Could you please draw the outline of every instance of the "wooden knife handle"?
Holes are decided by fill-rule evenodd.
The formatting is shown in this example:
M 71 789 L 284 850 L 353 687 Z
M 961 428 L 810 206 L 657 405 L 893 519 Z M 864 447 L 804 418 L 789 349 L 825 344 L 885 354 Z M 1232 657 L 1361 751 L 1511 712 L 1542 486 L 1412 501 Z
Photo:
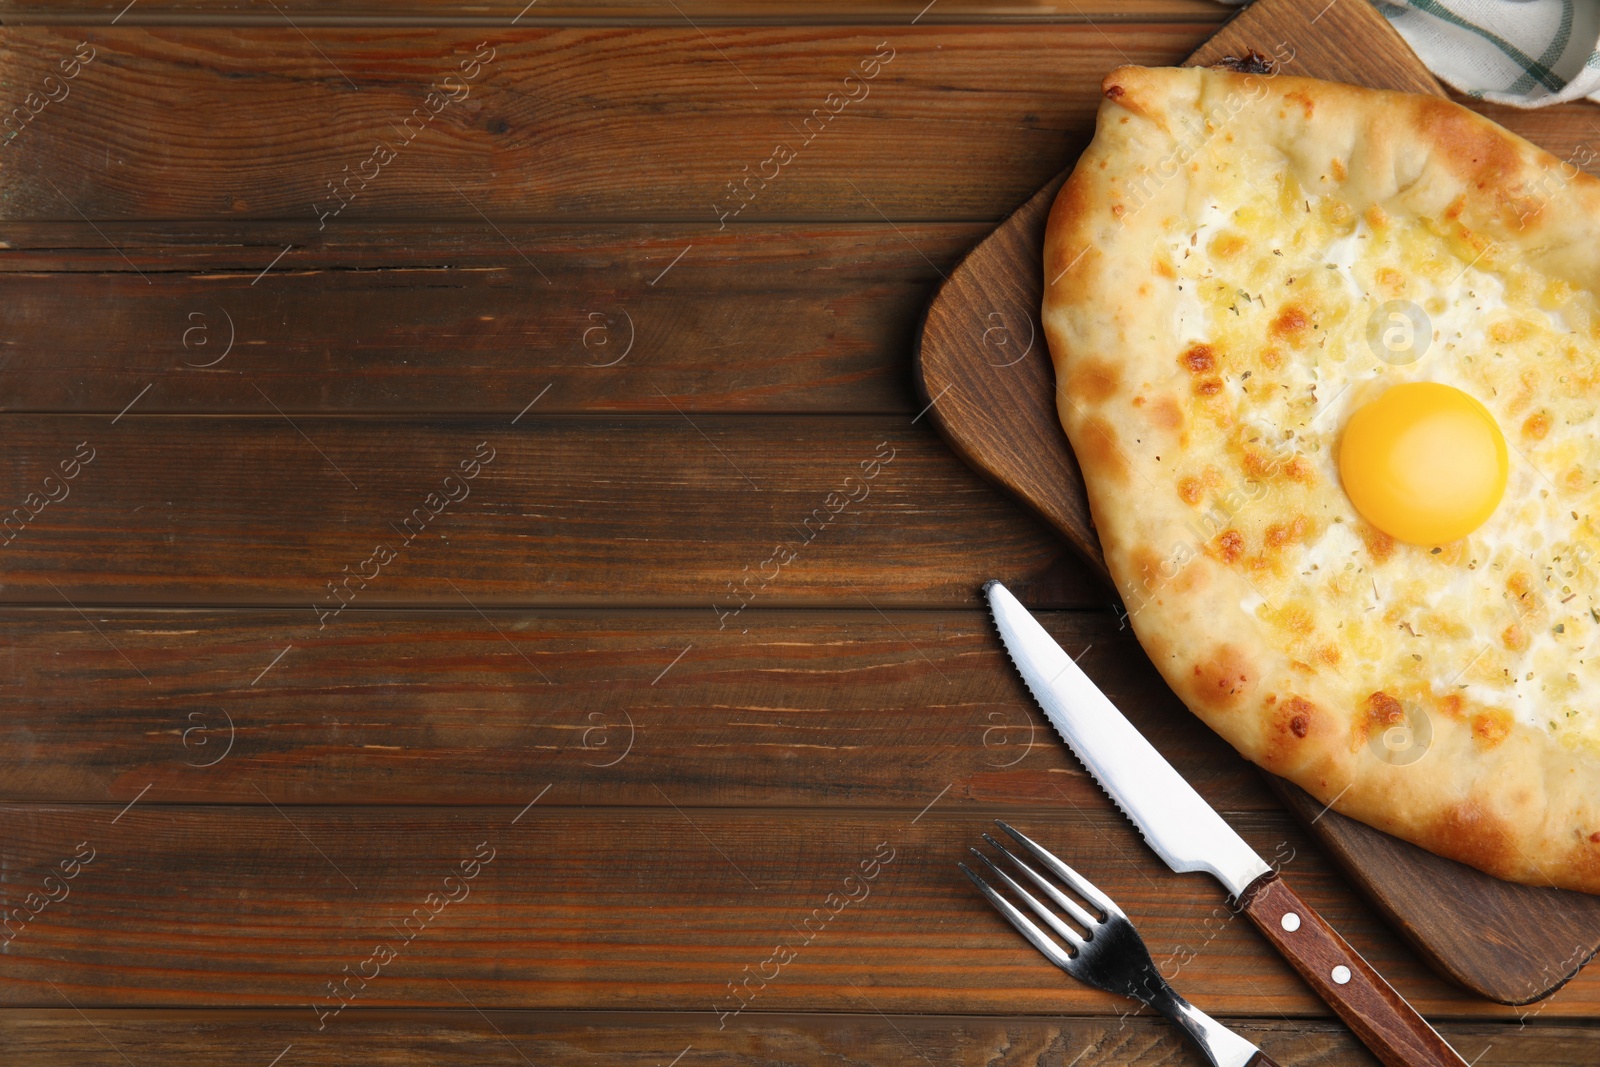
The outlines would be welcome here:
M 1387 1067 L 1466 1067 L 1465 1061 L 1341 936 L 1273 872 L 1249 885 L 1239 899 L 1241 909 L 1252 919 L 1265 936 L 1360 1039 Z

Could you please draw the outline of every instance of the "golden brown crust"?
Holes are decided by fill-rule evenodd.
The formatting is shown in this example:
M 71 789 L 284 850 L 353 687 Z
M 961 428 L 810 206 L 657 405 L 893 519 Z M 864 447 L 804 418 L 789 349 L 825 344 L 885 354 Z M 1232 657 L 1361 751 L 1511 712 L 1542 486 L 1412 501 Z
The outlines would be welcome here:
M 1228 421 L 1219 413 L 1245 356 L 1187 342 L 1172 325 L 1182 313 L 1172 242 L 1214 198 L 1211 161 L 1220 153 L 1274 159 L 1311 201 L 1330 192 L 1374 229 L 1415 219 L 1493 265 L 1508 256 L 1578 290 L 1600 287 L 1600 183 L 1453 102 L 1311 80 L 1199 70 L 1123 67 L 1106 77 L 1096 136 L 1053 205 L 1045 248 L 1044 325 L 1057 372 L 1059 413 L 1079 460 L 1105 556 L 1141 641 L 1171 686 L 1192 710 L 1247 757 L 1367 824 L 1507 879 L 1600 892 L 1600 758 L 1595 747 L 1562 743 L 1509 713 L 1412 678 L 1368 676 L 1358 655 L 1286 604 L 1260 604 L 1251 576 L 1270 573 L 1276 553 L 1297 550 L 1327 529 L 1325 517 L 1278 515 L 1251 534 L 1228 526 L 1194 537 L 1195 505 L 1227 480 L 1203 464 L 1203 427 Z M 1264 311 L 1259 349 L 1247 354 L 1260 373 L 1326 357 L 1324 311 L 1311 299 Z M 1358 558 L 1371 567 L 1466 567 L 1468 553 L 1459 541 L 1423 557 L 1357 520 L 1346 527 Z M 1413 762 L 1388 759 L 1374 741 L 1420 711 L 1430 732 L 1425 756 Z M 1316 482 L 1315 463 L 1300 454 L 1287 462 L 1246 445 L 1239 462 L 1265 480 Z M 1542 440 L 1551 420 L 1529 407 L 1526 420 L 1505 424 L 1508 439 Z M 1195 252 L 1221 261 L 1241 251 L 1225 234 Z M 1495 636 L 1496 647 L 1514 648 L 1527 611 Z M 1276 611 L 1270 634 L 1261 616 Z M 1275 634 L 1305 634 L 1297 644 Z

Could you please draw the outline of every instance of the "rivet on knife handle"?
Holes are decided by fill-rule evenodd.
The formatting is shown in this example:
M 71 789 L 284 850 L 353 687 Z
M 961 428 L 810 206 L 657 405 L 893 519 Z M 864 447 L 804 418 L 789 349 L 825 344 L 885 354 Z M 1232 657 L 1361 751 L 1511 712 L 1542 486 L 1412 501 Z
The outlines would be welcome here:
M 1465 1062 L 1451 1047 L 1333 928 L 1275 874 L 1267 874 L 1248 887 L 1238 900 L 1241 908 L 1305 980 L 1388 1067 L 1466 1067 Z

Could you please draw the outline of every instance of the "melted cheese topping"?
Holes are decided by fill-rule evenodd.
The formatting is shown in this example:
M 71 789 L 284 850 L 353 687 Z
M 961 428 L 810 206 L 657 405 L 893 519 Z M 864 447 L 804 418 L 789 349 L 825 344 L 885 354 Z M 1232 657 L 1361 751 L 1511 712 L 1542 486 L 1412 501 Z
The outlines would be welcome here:
M 1452 220 L 1391 219 L 1375 208 L 1360 216 L 1334 193 L 1302 189 L 1279 161 L 1211 158 L 1218 201 L 1190 205 L 1191 226 L 1175 226 L 1155 257 L 1158 274 L 1175 273 L 1174 328 L 1181 343 L 1167 386 L 1188 395 L 1188 444 L 1174 473 L 1179 494 L 1194 510 L 1190 529 L 1204 552 L 1244 575 L 1256 593 L 1243 605 L 1293 659 L 1344 678 L 1358 692 L 1384 691 L 1401 701 L 1469 719 L 1482 740 L 1496 742 L 1513 721 L 1547 731 L 1565 745 L 1600 752 L 1600 716 L 1582 694 L 1600 691 L 1600 467 L 1600 445 L 1594 435 L 1600 319 L 1593 294 L 1541 275 Z M 1465 539 L 1434 547 L 1396 543 L 1360 518 L 1342 489 L 1336 465 L 1339 433 L 1352 412 L 1391 385 L 1420 379 L 1450 384 L 1481 400 L 1498 422 L 1512 453 L 1505 499 L 1486 523 Z

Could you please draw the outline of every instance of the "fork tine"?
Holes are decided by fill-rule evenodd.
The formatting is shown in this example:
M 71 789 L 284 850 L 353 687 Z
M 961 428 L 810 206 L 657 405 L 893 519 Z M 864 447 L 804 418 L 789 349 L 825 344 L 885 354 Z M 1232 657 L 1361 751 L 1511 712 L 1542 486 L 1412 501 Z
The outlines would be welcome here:
M 1012 877 L 993 863 L 986 854 L 975 848 L 969 850 L 976 856 L 1016 894 L 1027 904 L 1029 908 L 1077 952 L 1083 949 L 1085 941 L 1082 935 L 1065 924 L 1059 917 L 1025 889 Z
M 1091 915 L 1075 901 L 1065 895 L 1060 889 L 1014 854 L 991 835 L 983 833 L 983 839 L 1003 854 L 1035 884 L 1076 921 L 1092 933 L 1101 922 L 1098 917 Z
M 1114 915 L 1123 916 L 1123 912 L 1109 897 L 1050 852 L 1003 821 L 996 820 L 997 824 L 1040 862 L 1070 886 L 1082 897 L 1092 903 L 1108 916 Z
M 1039 951 L 1058 967 L 1066 971 L 1071 965 L 1071 957 L 1053 941 L 1024 914 L 989 885 L 964 863 L 957 863 L 996 909 Z

